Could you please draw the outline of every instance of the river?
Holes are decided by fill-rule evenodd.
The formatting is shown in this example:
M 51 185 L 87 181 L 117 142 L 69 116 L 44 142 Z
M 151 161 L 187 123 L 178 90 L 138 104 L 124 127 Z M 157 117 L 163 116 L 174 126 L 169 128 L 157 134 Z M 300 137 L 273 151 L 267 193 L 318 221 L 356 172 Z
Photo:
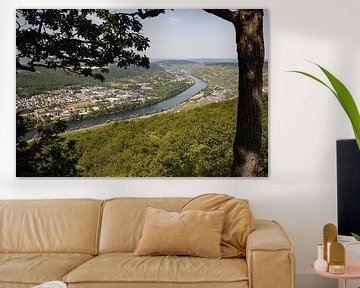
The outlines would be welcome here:
M 94 126 L 99 125 L 113 121 L 118 120 L 128 119 L 151 114 L 158 112 L 167 110 L 175 107 L 186 100 L 190 98 L 196 94 L 200 91 L 208 86 L 207 82 L 199 78 L 189 74 L 186 74 L 185 76 L 194 80 L 195 84 L 190 87 L 186 90 L 172 97 L 157 103 L 134 109 L 126 111 L 115 112 L 110 114 L 100 116 L 92 118 L 71 121 L 67 123 L 67 131 L 71 131 Z M 33 138 L 37 136 L 36 130 L 32 130 L 24 137 L 28 140 Z

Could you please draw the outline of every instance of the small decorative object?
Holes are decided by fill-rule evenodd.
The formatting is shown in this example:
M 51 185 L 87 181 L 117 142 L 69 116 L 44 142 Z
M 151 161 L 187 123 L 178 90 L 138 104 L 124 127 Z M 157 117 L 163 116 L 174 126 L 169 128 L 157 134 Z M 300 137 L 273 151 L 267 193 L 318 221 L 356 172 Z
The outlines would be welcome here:
M 318 247 L 318 257 L 314 264 L 314 269 L 321 272 L 326 272 L 328 268 L 328 264 L 327 261 L 324 260 L 324 246 L 323 244 L 319 244 Z
M 329 253 L 331 245 L 333 242 L 337 242 L 337 228 L 334 224 L 330 223 L 327 223 L 323 228 L 323 242 L 324 256 L 324 260 L 327 260 L 328 263 L 330 263 L 329 258 L 330 260 Z
M 337 275 L 344 274 L 345 272 L 345 266 L 343 265 L 330 264 L 329 267 L 329 273 Z
M 330 251 L 330 252 L 329 273 L 336 274 L 341 274 L 345 273 L 345 250 L 344 246 L 341 243 L 335 242 L 331 244 Z
M 327 252 L 326 251 L 327 257 L 327 259 L 326 259 L 329 265 L 330 263 L 330 256 L 331 252 L 330 254 L 330 249 L 332 242 L 328 241 L 327 244 L 326 250 L 325 248 L 324 248 Z

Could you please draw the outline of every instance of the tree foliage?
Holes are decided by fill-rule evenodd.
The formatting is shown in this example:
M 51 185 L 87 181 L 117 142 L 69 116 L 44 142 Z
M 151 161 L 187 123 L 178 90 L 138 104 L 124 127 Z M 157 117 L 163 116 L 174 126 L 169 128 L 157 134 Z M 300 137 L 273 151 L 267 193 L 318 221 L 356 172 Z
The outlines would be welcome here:
M 124 13 L 117 11 L 94 9 L 23 9 L 17 11 L 16 18 L 17 22 L 16 39 L 17 52 L 16 57 L 16 66 L 18 70 L 35 71 L 37 67 L 60 68 L 86 76 L 90 76 L 104 81 L 102 73 L 94 72 L 94 68 L 99 68 L 101 72 L 107 72 L 107 64 L 116 63 L 120 67 L 126 67 L 132 64 L 138 66 L 149 67 L 149 60 L 146 56 L 141 54 L 149 45 L 149 39 L 141 34 L 142 25 L 139 19 L 157 16 L 165 10 L 141 10 L 131 13 Z
M 236 99 L 209 104 L 197 108 L 178 112 L 175 111 L 128 121 L 120 121 L 110 125 L 66 133 L 69 140 L 76 140 L 78 149 L 83 153 L 78 163 L 84 168 L 84 176 L 105 176 L 160 177 L 222 177 L 231 176 L 232 150 L 232 144 L 235 134 L 236 120 Z
M 40 137 L 30 142 L 23 140 L 23 136 L 27 133 L 29 128 L 32 125 L 17 113 L 17 124 L 16 151 L 16 175 L 20 177 L 48 177 L 71 176 L 79 176 L 81 175 L 79 167 L 77 165 L 80 155 L 75 148 L 76 142 L 73 140 L 67 141 L 59 135 L 65 131 L 66 125 L 61 120 L 55 123 L 46 127 L 39 128 Z

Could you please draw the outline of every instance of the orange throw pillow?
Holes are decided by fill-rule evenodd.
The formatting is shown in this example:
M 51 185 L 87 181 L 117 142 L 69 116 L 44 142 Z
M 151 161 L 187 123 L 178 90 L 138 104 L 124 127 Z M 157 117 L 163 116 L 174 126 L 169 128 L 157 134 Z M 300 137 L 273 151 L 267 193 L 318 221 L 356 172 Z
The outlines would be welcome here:
M 146 208 L 145 220 L 141 238 L 133 254 L 137 256 L 154 255 L 189 255 L 210 258 L 221 258 L 221 235 L 225 213 L 224 211 L 197 211 L 192 210 L 181 212 L 170 212 L 150 207 Z
M 248 234 L 254 230 L 254 218 L 248 204 L 248 200 L 241 200 L 225 194 L 203 194 L 191 200 L 182 207 L 181 211 L 196 210 L 216 211 L 221 210 L 226 212 L 221 242 L 222 254 L 222 258 L 243 257 L 246 255 L 246 243 Z

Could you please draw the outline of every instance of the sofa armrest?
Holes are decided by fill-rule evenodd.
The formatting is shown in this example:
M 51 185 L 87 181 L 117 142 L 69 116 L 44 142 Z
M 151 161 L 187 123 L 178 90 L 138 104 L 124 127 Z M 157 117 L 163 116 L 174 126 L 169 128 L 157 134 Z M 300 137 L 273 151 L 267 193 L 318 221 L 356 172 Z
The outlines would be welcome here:
M 270 287 L 285 288 L 294 288 L 295 286 L 294 280 L 295 268 L 295 262 L 293 252 L 293 246 L 291 241 L 282 227 L 277 222 L 268 220 L 255 220 L 255 229 L 248 237 L 246 251 L 246 258 L 248 267 L 249 281 L 249 288 L 266 288 Z

